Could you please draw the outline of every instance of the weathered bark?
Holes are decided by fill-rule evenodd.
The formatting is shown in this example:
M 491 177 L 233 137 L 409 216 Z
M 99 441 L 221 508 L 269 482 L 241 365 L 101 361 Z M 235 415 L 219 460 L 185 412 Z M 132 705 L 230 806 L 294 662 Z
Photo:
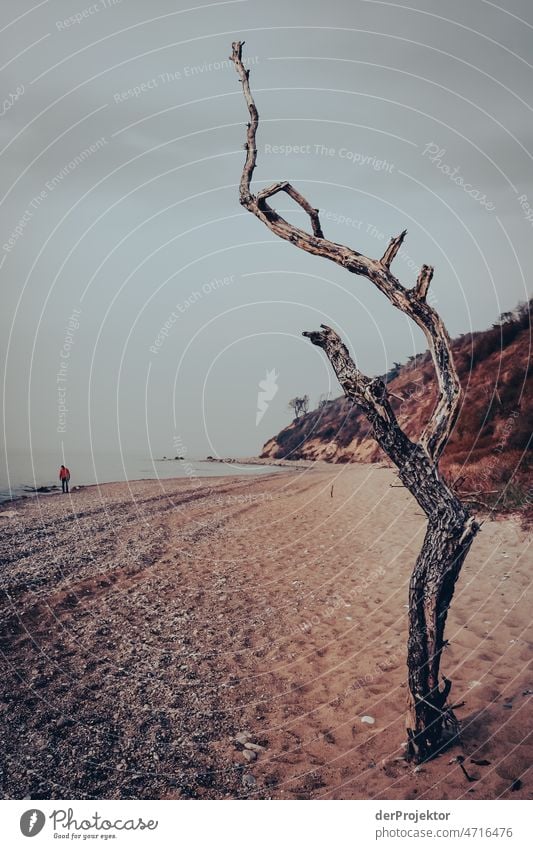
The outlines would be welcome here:
M 439 690 L 439 665 L 444 644 L 444 628 L 456 581 L 478 527 L 459 506 L 454 506 L 451 515 L 444 508 L 429 520 L 423 545 L 411 577 L 409 591 L 409 627 L 408 650 L 409 704 L 407 716 L 408 757 L 419 762 L 435 755 L 458 733 L 458 724 L 451 708 L 446 705 L 452 683 L 445 677 L 443 689 Z
M 461 389 L 453 361 L 449 337 L 440 316 L 427 304 L 426 297 L 433 274 L 431 266 L 423 265 L 413 288 L 405 289 L 389 270 L 406 234 L 406 230 L 391 240 L 381 260 L 371 259 L 350 248 L 327 240 L 323 235 L 318 211 L 287 181 L 278 182 L 254 195 L 251 190 L 251 181 L 256 164 L 256 139 L 259 117 L 249 85 L 249 72 L 242 64 L 242 42 L 234 42 L 231 58 L 239 74 L 250 118 L 247 129 L 246 156 L 240 183 L 240 202 L 275 234 L 305 251 L 331 260 L 353 273 L 367 277 L 399 310 L 410 316 L 425 334 L 433 359 L 439 391 L 436 405 L 418 443 L 411 441 L 399 425 L 389 400 L 386 386 L 381 380 L 369 378 L 359 371 L 338 334 L 325 325 L 318 331 L 304 333 L 314 344 L 323 348 L 346 395 L 361 407 L 372 427 L 374 438 L 398 468 L 399 477 L 428 517 L 426 536 L 411 578 L 409 601 L 407 757 L 418 762 L 437 754 L 446 742 L 448 732 L 458 729 L 451 707 L 447 703 L 452 683 L 445 677 L 442 691 L 439 687 L 439 671 L 444 642 L 444 628 L 457 577 L 478 528 L 477 524 L 439 474 L 438 461 L 456 420 L 461 396 Z M 266 201 L 282 190 L 290 195 L 310 217 L 312 234 L 292 225 L 275 212 Z

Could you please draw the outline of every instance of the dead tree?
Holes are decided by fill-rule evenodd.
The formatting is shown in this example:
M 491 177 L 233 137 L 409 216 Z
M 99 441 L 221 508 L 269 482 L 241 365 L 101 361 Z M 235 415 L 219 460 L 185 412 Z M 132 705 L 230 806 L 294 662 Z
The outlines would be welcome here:
M 303 333 L 316 345 L 323 348 L 346 395 L 362 409 L 372 427 L 373 437 L 397 467 L 399 477 L 427 516 L 428 522 L 424 541 L 410 580 L 409 593 L 409 631 L 407 653 L 408 679 L 407 756 L 411 761 L 421 762 L 437 754 L 458 731 L 458 725 L 448 700 L 452 682 L 443 676 L 442 689 L 439 685 L 439 670 L 444 644 L 444 628 L 456 581 L 479 526 L 438 472 L 439 459 L 456 421 L 461 395 L 461 389 L 453 361 L 449 336 L 440 317 L 425 299 L 433 274 L 433 267 L 423 265 L 413 288 L 405 288 L 391 272 L 390 267 L 404 240 L 406 231 L 391 240 L 381 259 L 368 258 L 352 248 L 330 241 L 324 237 L 317 210 L 289 182 L 281 181 L 252 194 L 251 183 L 257 159 L 256 139 L 259 117 L 249 83 L 250 70 L 245 69 L 242 59 L 242 42 L 233 42 L 231 57 L 239 76 L 249 114 L 245 145 L 246 155 L 240 182 L 240 202 L 277 236 L 312 254 L 331 260 L 352 273 L 366 277 L 386 296 L 393 306 L 409 316 L 424 333 L 432 356 L 438 384 L 438 398 L 434 409 L 418 441 L 412 441 L 399 425 L 389 399 L 385 384 L 378 378 L 371 379 L 360 372 L 338 334 L 330 327 L 321 324 L 321 330 Z M 288 194 L 310 217 L 311 233 L 291 224 L 271 207 L 268 200 L 280 192 Z

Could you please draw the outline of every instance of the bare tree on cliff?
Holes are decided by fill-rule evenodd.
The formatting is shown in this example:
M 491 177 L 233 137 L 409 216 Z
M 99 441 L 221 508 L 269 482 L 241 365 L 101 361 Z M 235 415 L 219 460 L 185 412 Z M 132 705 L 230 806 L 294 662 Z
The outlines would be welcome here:
M 233 42 L 231 58 L 239 75 L 250 119 L 246 135 L 246 155 L 240 182 L 240 203 L 276 235 L 309 253 L 331 260 L 352 273 L 366 277 L 388 298 L 392 305 L 410 317 L 425 334 L 433 360 L 438 386 L 438 400 L 418 442 L 411 441 L 399 425 L 389 401 L 385 384 L 379 379 L 372 379 L 359 371 L 338 334 L 330 327 L 321 324 L 321 330 L 303 333 L 314 344 L 323 348 L 346 395 L 362 409 L 371 425 L 374 438 L 398 468 L 399 477 L 428 517 L 425 538 L 411 577 L 409 591 L 409 632 L 407 653 L 409 699 L 407 714 L 407 758 L 418 763 L 437 754 L 459 727 L 448 701 L 452 682 L 443 676 L 442 689 L 439 684 L 439 670 L 444 644 L 444 628 L 456 580 L 479 526 L 438 473 L 439 459 L 456 421 L 461 395 L 461 389 L 453 361 L 449 336 L 439 315 L 425 300 L 433 274 L 433 267 L 423 265 L 413 288 L 405 288 L 391 272 L 390 267 L 406 235 L 405 231 L 391 240 L 381 259 L 370 259 L 353 249 L 324 238 L 318 212 L 289 182 L 281 181 L 252 194 L 251 183 L 257 158 L 256 139 L 259 117 L 249 84 L 250 71 L 244 68 L 242 57 L 242 42 Z M 280 192 L 288 194 L 309 216 L 312 233 L 292 225 L 269 205 L 268 200 Z

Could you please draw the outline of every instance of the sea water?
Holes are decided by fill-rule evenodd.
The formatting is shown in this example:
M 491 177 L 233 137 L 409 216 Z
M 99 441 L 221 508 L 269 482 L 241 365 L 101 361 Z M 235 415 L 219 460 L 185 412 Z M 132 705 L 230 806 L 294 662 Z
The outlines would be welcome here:
M 120 481 L 146 479 L 165 479 L 179 477 L 191 479 L 227 475 L 259 475 L 283 470 L 282 467 L 255 465 L 236 462 L 217 462 L 195 459 L 150 458 L 145 456 L 132 454 L 76 454 L 63 458 L 52 453 L 35 455 L 10 454 L 7 459 L 4 455 L 0 461 L 0 502 L 30 494 L 38 487 L 61 486 L 58 478 L 61 462 L 68 466 L 71 474 L 70 487 Z

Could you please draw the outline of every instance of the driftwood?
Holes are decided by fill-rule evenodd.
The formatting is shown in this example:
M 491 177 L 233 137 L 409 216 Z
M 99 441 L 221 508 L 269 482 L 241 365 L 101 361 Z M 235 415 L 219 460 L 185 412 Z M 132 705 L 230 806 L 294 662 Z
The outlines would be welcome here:
M 367 377 L 358 369 L 338 334 L 330 327 L 322 324 L 320 330 L 303 333 L 313 344 L 323 348 L 346 395 L 362 409 L 372 427 L 373 437 L 397 467 L 400 480 L 418 502 L 428 520 L 425 538 L 411 577 L 409 591 L 408 684 L 409 698 L 407 714 L 407 758 L 418 763 L 434 756 L 460 731 L 448 700 L 452 682 L 443 676 L 442 689 L 439 684 L 440 657 L 445 646 L 444 628 L 457 577 L 479 526 L 439 473 L 438 462 L 457 418 L 462 393 L 453 361 L 449 336 L 440 317 L 425 299 L 434 273 L 432 267 L 423 264 L 413 288 L 405 288 L 391 272 L 390 267 L 406 235 L 405 230 L 391 240 L 381 259 L 370 259 L 354 249 L 325 239 L 318 211 L 288 181 L 281 181 L 252 194 L 251 183 L 257 159 L 256 137 L 260 119 L 249 84 L 250 71 L 243 66 L 241 42 L 233 42 L 231 58 L 239 75 L 250 118 L 246 134 L 246 154 L 240 182 L 240 203 L 277 236 L 312 254 L 329 259 L 352 273 L 366 277 L 386 296 L 393 306 L 409 316 L 424 333 L 432 356 L 438 385 L 438 400 L 418 442 L 412 441 L 401 428 L 390 403 L 387 387 L 380 379 Z M 287 194 L 309 215 L 311 233 L 292 224 L 274 210 L 268 201 L 281 191 Z

